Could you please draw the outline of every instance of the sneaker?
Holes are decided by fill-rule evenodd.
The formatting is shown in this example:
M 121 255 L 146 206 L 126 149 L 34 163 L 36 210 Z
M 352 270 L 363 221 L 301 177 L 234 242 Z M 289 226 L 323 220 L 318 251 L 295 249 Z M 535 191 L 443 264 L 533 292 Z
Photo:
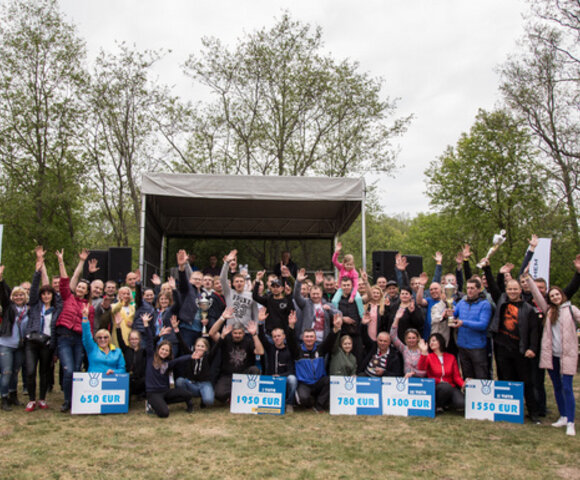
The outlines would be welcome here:
M 566 435 L 572 436 L 574 436 L 576 435 L 575 428 L 575 424 L 571 422 L 569 422 L 568 424 L 567 422 Z
M 1 406 L 2 410 L 7 411 L 12 411 L 12 409 L 10 405 L 10 402 L 8 397 L 2 397 L 1 402 Z
M 193 413 L 194 409 L 194 405 L 192 400 L 191 399 L 186 402 L 187 407 L 186 408 L 187 413 Z
M 37 405 L 36 401 L 29 401 L 26 406 L 24 411 L 31 412 L 35 410 Z
M 530 417 L 530 421 L 534 424 L 537 425 L 541 425 L 541 421 L 539 417 L 535 415 L 531 415 Z
M 562 427 L 567 426 L 568 422 L 566 417 L 561 416 L 556 422 L 552 423 L 552 427 Z
M 285 413 L 292 413 L 294 412 L 294 408 L 292 404 L 288 404 L 286 405 L 285 406 Z
M 315 405 L 315 406 L 312 407 L 312 409 L 315 413 L 320 414 L 324 413 L 324 410 L 320 408 L 321 407 Z
M 146 414 L 153 414 L 155 413 L 152 407 L 147 400 L 145 403 L 145 410 Z
M 39 409 L 47 409 L 49 408 L 45 400 L 39 400 L 37 405 Z
M 69 411 L 70 409 L 70 404 L 68 402 L 64 402 L 61 406 L 60 411 L 63 413 L 65 413 Z

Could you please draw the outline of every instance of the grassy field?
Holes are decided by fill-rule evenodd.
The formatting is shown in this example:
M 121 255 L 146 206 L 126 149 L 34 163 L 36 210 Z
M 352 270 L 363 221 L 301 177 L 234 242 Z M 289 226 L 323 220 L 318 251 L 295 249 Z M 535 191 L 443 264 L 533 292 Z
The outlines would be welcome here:
M 448 479 L 492 478 L 503 479 L 580 479 L 580 437 L 567 437 L 564 430 L 549 425 L 557 416 L 553 397 L 548 398 L 551 413 L 540 426 L 530 424 L 518 425 L 464 419 L 458 414 L 446 413 L 433 419 L 390 417 L 341 417 L 299 410 L 284 417 L 232 415 L 226 407 L 199 410 L 187 415 L 183 405 L 172 405 L 169 419 L 161 419 L 144 413 L 143 402 L 132 403 L 130 415 L 74 416 L 57 411 L 63 395 L 56 392 L 47 398 L 53 409 L 26 413 L 24 407 L 0 413 L 0 479 L 150 479 L 197 478 L 212 479 L 233 478 L 342 479 L 425 478 Z

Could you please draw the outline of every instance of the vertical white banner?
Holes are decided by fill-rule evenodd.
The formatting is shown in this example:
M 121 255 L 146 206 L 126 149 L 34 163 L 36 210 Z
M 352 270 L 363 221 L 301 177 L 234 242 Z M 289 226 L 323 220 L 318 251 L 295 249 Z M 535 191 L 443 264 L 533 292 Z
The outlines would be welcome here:
M 534 278 L 542 278 L 546 281 L 548 288 L 550 284 L 550 265 L 551 243 L 551 238 L 539 238 L 539 242 L 529 263 L 529 273 Z

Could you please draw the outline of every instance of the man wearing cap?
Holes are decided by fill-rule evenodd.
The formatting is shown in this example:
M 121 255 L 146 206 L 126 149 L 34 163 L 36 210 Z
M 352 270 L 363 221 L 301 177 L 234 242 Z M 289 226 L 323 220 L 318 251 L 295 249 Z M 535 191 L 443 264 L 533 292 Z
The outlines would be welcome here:
M 265 270 L 256 272 L 256 277 L 253 288 L 252 296 L 253 300 L 267 308 L 268 316 L 265 321 L 265 331 L 269 336 L 273 329 L 280 328 L 285 331 L 288 329 L 288 318 L 293 306 L 291 295 L 285 295 L 284 286 L 279 278 L 272 278 L 269 285 L 271 292 L 263 296 L 259 294 L 260 282 L 263 278 L 265 274 Z M 287 270 L 283 270 L 287 273 L 287 280 L 293 287 L 294 280 Z

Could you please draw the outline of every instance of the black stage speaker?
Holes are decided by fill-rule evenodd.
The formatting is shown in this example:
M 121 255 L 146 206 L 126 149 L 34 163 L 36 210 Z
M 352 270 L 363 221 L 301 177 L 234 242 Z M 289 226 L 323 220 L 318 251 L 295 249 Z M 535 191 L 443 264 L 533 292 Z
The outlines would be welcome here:
M 395 257 L 398 252 L 396 251 L 384 250 L 386 251 L 374 251 L 372 255 L 372 275 L 373 283 L 376 283 L 377 277 L 384 276 L 389 280 L 396 280 L 395 265 Z
M 402 255 L 407 258 L 408 264 L 406 271 L 409 279 L 409 282 L 412 277 L 418 277 L 423 271 L 423 264 L 421 255 Z
M 124 284 L 127 273 L 132 272 L 132 248 L 128 247 L 110 247 L 108 253 L 108 267 L 109 279 L 115 281 L 119 284 Z
M 83 278 L 87 279 L 89 278 L 88 265 L 90 260 L 95 259 L 97 260 L 97 267 L 100 269 L 92 275 L 92 280 L 99 279 L 105 282 L 109 279 L 108 272 L 109 272 L 108 255 L 108 250 L 91 250 L 86 262 L 85 263 L 83 269 Z

